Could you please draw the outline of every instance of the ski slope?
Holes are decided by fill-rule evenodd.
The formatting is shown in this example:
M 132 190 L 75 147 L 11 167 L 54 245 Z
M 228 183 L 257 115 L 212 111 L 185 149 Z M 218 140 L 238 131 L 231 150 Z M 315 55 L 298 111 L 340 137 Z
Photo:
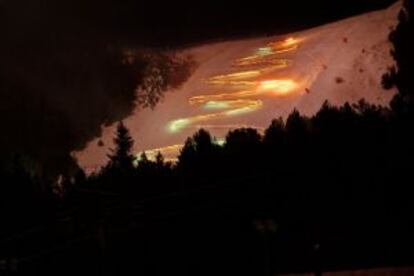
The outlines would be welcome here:
M 145 150 L 150 158 L 160 150 L 168 160 L 174 160 L 186 138 L 202 127 L 210 131 L 220 142 L 229 130 L 240 127 L 254 127 L 261 131 L 267 127 L 274 118 L 287 116 L 295 108 L 304 114 L 311 115 L 318 111 L 325 99 L 336 105 L 356 102 L 363 98 L 372 103 L 387 105 L 396 91 L 385 91 L 381 86 L 381 76 L 393 62 L 389 53 L 391 45 L 388 41 L 389 30 L 397 23 L 397 16 L 402 4 L 397 3 L 387 9 L 361 15 L 315 28 L 285 35 L 228 41 L 203 45 L 182 50 L 180 54 L 186 56 L 190 55 L 198 62 L 198 67 L 190 78 L 179 89 L 167 92 L 163 101 L 153 109 L 137 110 L 129 117 L 124 120 L 135 141 L 134 149 L 137 154 Z M 107 163 L 106 155 L 111 147 L 115 126 L 103 128 L 103 136 L 90 142 L 85 150 L 73 153 L 83 168 L 90 172 Z

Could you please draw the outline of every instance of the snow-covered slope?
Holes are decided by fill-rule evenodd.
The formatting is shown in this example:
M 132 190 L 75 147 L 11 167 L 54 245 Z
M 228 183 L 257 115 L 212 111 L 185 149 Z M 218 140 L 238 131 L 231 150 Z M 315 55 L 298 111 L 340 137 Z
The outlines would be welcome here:
M 183 50 L 182 55 L 192 55 L 200 65 L 191 77 L 180 89 L 168 92 L 162 102 L 156 106 L 155 110 L 138 110 L 125 121 L 135 141 L 135 152 L 161 148 L 166 156 L 172 158 L 176 155 L 180 144 L 198 128 L 203 126 L 218 138 L 222 138 L 228 130 L 240 126 L 251 126 L 261 129 L 267 127 L 272 119 L 280 116 L 285 117 L 295 108 L 307 115 L 314 114 L 325 100 L 337 105 L 347 102 L 355 102 L 362 98 L 373 103 L 387 105 L 395 92 L 383 90 L 380 84 L 381 76 L 392 63 L 389 53 L 390 47 L 388 36 L 391 27 L 397 23 L 396 19 L 402 4 L 398 3 L 385 10 L 373 12 L 305 31 L 287 35 L 216 43 Z M 106 154 L 111 147 L 114 130 L 114 126 L 103 129 L 103 139 L 104 145 L 98 146 L 98 139 L 92 141 L 84 151 L 75 153 L 81 166 L 91 171 L 106 163 Z

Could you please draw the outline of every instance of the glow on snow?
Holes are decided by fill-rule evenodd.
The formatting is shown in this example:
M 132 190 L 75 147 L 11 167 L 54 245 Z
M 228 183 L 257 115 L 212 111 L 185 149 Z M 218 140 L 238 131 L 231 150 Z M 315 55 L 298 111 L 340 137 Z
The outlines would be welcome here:
M 253 126 L 240 124 L 226 125 L 214 124 L 217 120 L 232 116 L 238 116 L 259 110 L 263 106 L 263 102 L 257 97 L 266 95 L 273 96 L 285 96 L 297 91 L 298 83 L 293 79 L 287 78 L 277 79 L 267 76 L 272 73 L 292 65 L 292 60 L 280 56 L 281 54 L 295 51 L 299 46 L 299 40 L 295 38 L 288 38 L 288 39 L 269 43 L 265 46 L 255 50 L 252 55 L 235 60 L 232 65 L 235 71 L 225 74 L 213 76 L 204 81 L 212 88 L 215 92 L 189 98 L 188 104 L 198 109 L 200 114 L 194 116 L 172 120 L 166 127 L 166 131 L 171 135 L 178 133 L 184 129 L 188 128 L 201 129 L 199 128 L 212 129 L 218 128 L 231 129 L 246 127 L 251 127 L 263 132 L 264 128 L 260 126 Z M 159 151 L 164 156 L 166 161 L 175 161 L 183 145 L 178 144 L 145 151 L 149 159 L 154 160 Z M 223 144 L 225 140 L 219 139 L 219 144 Z M 235 92 L 219 92 L 221 91 L 236 90 Z

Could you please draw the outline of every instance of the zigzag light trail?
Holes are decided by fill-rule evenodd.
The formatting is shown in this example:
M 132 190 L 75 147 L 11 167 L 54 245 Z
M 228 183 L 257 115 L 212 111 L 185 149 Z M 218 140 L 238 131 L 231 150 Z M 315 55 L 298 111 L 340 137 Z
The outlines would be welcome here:
M 183 130 L 188 128 L 201 129 L 199 128 L 212 129 L 233 129 L 245 127 L 251 127 L 263 131 L 264 127 L 241 124 L 215 124 L 213 122 L 218 120 L 241 115 L 256 111 L 262 108 L 263 102 L 257 97 L 268 94 L 282 96 L 288 95 L 293 92 L 298 85 L 293 79 L 269 79 L 265 77 L 274 72 L 291 66 L 292 60 L 280 57 L 281 54 L 295 51 L 299 46 L 299 41 L 293 37 L 288 39 L 269 43 L 264 47 L 257 49 L 253 55 L 238 59 L 233 62 L 232 67 L 235 71 L 226 74 L 213 76 L 204 81 L 217 92 L 191 97 L 188 101 L 188 104 L 203 111 L 216 111 L 183 118 L 179 118 L 170 122 L 167 127 L 167 131 L 171 134 L 178 133 Z M 170 146 L 145 151 L 148 158 L 154 160 L 156 155 L 160 152 L 169 161 L 175 161 L 183 145 L 178 144 Z M 235 92 L 225 92 L 227 90 L 236 90 Z M 223 142 L 223 138 L 218 140 Z

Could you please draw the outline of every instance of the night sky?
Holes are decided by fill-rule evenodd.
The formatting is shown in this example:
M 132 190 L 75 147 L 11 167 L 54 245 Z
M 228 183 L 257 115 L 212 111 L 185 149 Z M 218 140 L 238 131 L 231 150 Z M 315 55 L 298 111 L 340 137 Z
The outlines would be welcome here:
M 31 29 L 34 36 L 44 33 L 52 36 L 70 30 L 76 30 L 80 32 L 87 32 L 92 30 L 103 35 L 108 35 L 115 39 L 141 44 L 148 43 L 159 45 L 173 45 L 214 38 L 242 35 L 254 35 L 260 33 L 279 33 L 317 25 L 367 11 L 386 7 L 396 0 L 344 0 L 282 1 L 278 0 L 248 1 L 150 1 L 126 0 L 122 1 L 110 0 L 69 1 L 69 0 L 56 1 L 38 0 L 34 1 L 22 0 L 11 1 L 1 0 L 2 20 L 6 20 L 6 27 L 8 32 L 23 31 L 19 28 Z

